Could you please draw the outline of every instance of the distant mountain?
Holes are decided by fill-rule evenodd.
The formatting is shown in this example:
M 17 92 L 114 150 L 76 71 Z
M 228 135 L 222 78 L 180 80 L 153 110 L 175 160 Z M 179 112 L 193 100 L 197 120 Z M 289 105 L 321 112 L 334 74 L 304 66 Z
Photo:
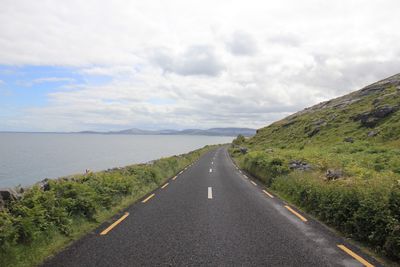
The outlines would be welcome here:
M 171 130 L 169 129 L 153 131 L 149 130 L 145 130 L 134 128 L 118 131 L 101 132 L 87 131 L 83 131 L 78 133 L 93 134 L 119 134 L 142 135 L 193 135 L 216 136 L 236 136 L 240 134 L 246 136 L 252 136 L 256 133 L 256 129 L 246 128 L 213 128 L 204 130 L 200 129 Z

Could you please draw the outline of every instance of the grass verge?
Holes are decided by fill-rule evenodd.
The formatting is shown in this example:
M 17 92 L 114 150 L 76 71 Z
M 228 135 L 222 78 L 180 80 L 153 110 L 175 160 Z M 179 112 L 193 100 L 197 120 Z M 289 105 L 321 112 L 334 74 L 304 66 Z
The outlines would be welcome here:
M 231 148 L 230 153 L 240 167 L 248 172 L 265 184 L 269 189 L 293 204 L 341 233 L 346 237 L 362 243 L 379 255 L 394 261 L 400 261 L 400 185 L 398 174 L 388 171 L 382 171 L 371 170 L 370 166 L 366 166 L 361 153 L 356 156 L 346 153 L 335 155 L 336 161 L 345 160 L 339 163 L 341 167 L 346 166 L 346 162 L 353 168 L 346 172 L 347 176 L 336 180 L 326 180 L 324 171 L 328 167 L 324 164 L 318 165 L 318 160 L 324 162 L 324 149 L 320 149 L 319 156 L 315 149 L 294 150 L 274 148 L 267 150 L 255 149 L 243 155 L 239 149 Z M 291 160 L 296 159 L 313 163 L 313 168 L 307 171 L 294 170 L 289 168 Z M 364 156 L 369 158 L 369 152 Z M 357 170 L 354 174 L 351 170 Z
M 0 266 L 34 266 L 39 264 L 47 257 L 57 252 L 75 240 L 94 229 L 117 213 L 160 186 L 168 179 L 193 162 L 214 146 L 208 146 L 182 155 L 159 159 L 148 164 L 138 164 L 112 170 L 67 177 L 49 181 L 45 187 L 36 185 L 28 189 L 23 195 L 21 199 L 7 203 L 6 208 L 0 212 Z

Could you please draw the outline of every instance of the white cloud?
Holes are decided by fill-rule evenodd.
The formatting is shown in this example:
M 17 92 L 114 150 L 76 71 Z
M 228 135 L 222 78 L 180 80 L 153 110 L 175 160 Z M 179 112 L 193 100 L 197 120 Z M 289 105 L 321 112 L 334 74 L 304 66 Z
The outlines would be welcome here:
M 160 128 L 169 127 L 206 127 L 235 125 L 239 126 L 260 127 L 302 108 L 361 87 L 380 78 L 400 72 L 400 50 L 395 44 L 400 43 L 400 33 L 397 28 L 400 22 L 397 12 L 400 6 L 398 0 L 377 1 L 348 0 L 332 1 L 307 0 L 257 1 L 161 1 L 99 1 L 54 1 L 44 2 L 3 0 L 0 16 L 0 65 L 41 65 L 70 66 L 78 73 L 89 79 L 94 76 L 106 76 L 111 79 L 102 84 L 70 82 L 67 92 L 56 90 L 49 95 L 48 106 L 26 109 L 21 116 L 7 119 L 28 128 L 76 130 L 98 128 L 123 128 L 132 126 Z M 169 99 L 162 105 L 153 104 L 150 99 Z
M 76 80 L 72 78 L 62 77 L 46 77 L 44 78 L 39 78 L 32 80 L 32 84 L 48 83 L 59 82 L 73 82 Z
M 252 37 L 252 36 L 247 33 L 243 32 L 235 32 L 231 38 L 227 43 L 228 48 L 232 54 L 241 56 L 242 55 L 252 55 L 256 54 L 257 50 L 257 46 L 255 41 Z
M 225 68 L 223 64 L 220 60 L 218 56 L 215 52 L 213 47 L 207 46 L 205 45 L 189 46 L 183 54 L 173 55 L 173 51 L 165 49 L 161 51 L 156 51 L 154 57 L 154 62 L 161 67 L 164 72 L 172 72 L 177 74 L 186 76 L 195 75 L 216 76 L 220 74 Z

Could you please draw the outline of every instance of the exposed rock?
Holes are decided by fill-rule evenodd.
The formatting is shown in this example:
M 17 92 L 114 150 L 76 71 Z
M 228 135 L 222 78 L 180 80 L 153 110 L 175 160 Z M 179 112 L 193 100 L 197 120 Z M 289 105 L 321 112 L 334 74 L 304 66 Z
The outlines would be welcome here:
M 329 180 L 335 180 L 340 178 L 343 177 L 343 171 L 340 169 L 328 169 L 325 175 L 326 179 Z
M 320 127 L 317 127 L 315 128 L 311 131 L 308 133 L 308 137 L 312 137 L 318 133 L 320 132 Z
M 116 167 L 114 168 L 110 168 L 105 171 L 105 172 L 109 172 L 107 173 L 112 172 L 113 172 L 125 169 L 122 167 Z
M 281 126 L 285 128 L 290 126 L 296 123 L 298 121 L 294 120 L 290 120 L 292 121 L 289 121 L 283 124 L 283 125 Z
M 265 151 L 265 152 L 270 153 L 274 152 L 275 151 L 271 148 L 267 148 Z
M 351 137 L 346 137 L 345 139 L 344 137 L 344 142 L 354 143 L 354 139 Z
M 377 98 L 375 99 L 374 99 L 372 103 L 375 107 L 379 105 L 382 99 L 383 98 Z
M 344 108 L 354 103 L 361 101 L 361 98 L 347 98 L 349 99 L 343 98 L 342 101 L 338 102 L 331 107 L 335 109 Z
M 360 121 L 362 126 L 371 128 L 376 126 L 379 122 L 382 119 L 390 115 L 399 109 L 396 107 L 389 106 L 384 106 L 379 108 L 375 108 L 374 110 L 367 112 L 362 113 L 352 117 L 353 121 Z
M 373 137 L 377 135 L 379 133 L 376 131 L 371 131 L 369 132 L 368 133 L 368 137 Z
M 318 120 L 313 122 L 314 125 L 319 126 L 325 126 L 327 124 L 325 120 L 321 119 Z
M 0 197 L 0 211 L 4 210 L 5 204 L 6 204 L 5 201 L 3 201 Z
M 50 186 L 49 181 L 51 181 L 47 178 L 45 178 L 45 179 L 37 183 L 37 184 L 41 190 L 46 191 L 50 190 Z
M 5 188 L 7 189 L 0 189 L 0 199 L 1 199 L 5 202 L 12 201 L 16 200 L 20 198 L 20 194 L 18 194 L 15 190 L 10 188 Z
M 240 151 L 242 154 L 246 154 L 248 151 L 248 149 L 244 147 L 240 147 Z
M 291 160 L 289 164 L 289 169 L 293 170 L 297 170 L 304 171 L 311 170 L 312 168 L 312 166 L 306 162 L 299 160 Z

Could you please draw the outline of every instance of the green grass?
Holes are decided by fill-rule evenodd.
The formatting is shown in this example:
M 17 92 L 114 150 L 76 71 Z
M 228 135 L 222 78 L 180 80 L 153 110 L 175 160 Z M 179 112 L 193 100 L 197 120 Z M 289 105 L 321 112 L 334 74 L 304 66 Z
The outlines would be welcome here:
M 183 155 L 160 159 L 155 161 L 151 164 L 141 164 L 133 165 L 107 172 L 101 172 L 72 176 L 68 179 L 61 179 L 50 181 L 50 189 L 45 191 L 35 186 L 26 191 L 20 200 L 9 203 L 6 209 L 0 212 L 0 266 L 33 266 L 39 264 L 47 257 L 55 253 L 106 221 L 119 212 L 161 185 L 169 178 L 176 174 L 185 167 L 196 160 L 204 153 L 213 147 L 211 145 L 206 147 Z
M 255 176 L 280 195 L 348 237 L 361 242 L 380 254 L 396 261 L 400 261 L 400 114 L 399 110 L 379 120 L 376 126 L 369 128 L 364 126 L 358 121 L 353 119 L 356 115 L 385 106 L 398 106 L 400 102 L 400 90 L 389 84 L 386 89 L 363 96 L 360 92 L 355 92 L 345 97 L 333 100 L 326 105 L 321 105 L 293 115 L 259 130 L 255 136 L 247 140 L 239 139 L 235 140 L 230 152 L 241 167 Z M 312 164 L 312 169 L 308 171 L 290 170 L 289 165 L 292 160 L 299 160 Z M 344 174 L 340 179 L 328 181 L 325 176 L 327 169 L 340 169 Z M 333 107 L 347 98 L 359 99 L 351 104 Z M 239 148 L 246 147 L 249 151 L 245 156 Z M 344 142 L 346 137 L 354 138 L 354 143 Z M 371 130 L 379 133 L 372 137 L 367 135 Z M 309 134 L 317 127 L 320 129 L 313 135 Z M 379 99 L 379 104 L 374 106 L 375 99 Z

